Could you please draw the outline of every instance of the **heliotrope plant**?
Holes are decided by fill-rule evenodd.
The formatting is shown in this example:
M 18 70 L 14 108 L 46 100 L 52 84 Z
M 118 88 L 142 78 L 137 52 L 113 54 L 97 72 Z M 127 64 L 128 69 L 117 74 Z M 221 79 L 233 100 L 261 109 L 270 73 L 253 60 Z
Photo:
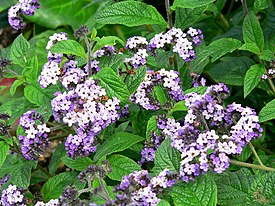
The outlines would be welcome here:
M 274 80 L 274 39 L 269 24 L 274 8 L 273 2 L 255 0 L 252 4 L 243 0 L 239 3 L 219 0 L 191 1 L 175 0 L 171 6 L 169 0 L 163 2 L 165 20 L 155 7 L 139 1 L 123 1 L 114 3 L 110 0 L 99 2 L 40 0 L 21 0 L 9 8 L 7 18 L 11 28 L 25 32 L 15 39 L 10 48 L 1 51 L 0 68 L 0 77 L 12 77 L 15 81 L 9 89 L 13 98 L 4 101 L 0 108 L 0 177 L 1 205 L 7 206 L 24 205 L 46 206 L 95 205 L 110 206 L 204 205 L 275 205 L 274 187 L 275 175 L 272 133 L 273 135 L 274 100 L 270 101 L 275 92 Z M 267 27 L 261 28 L 262 18 L 266 18 Z M 55 10 L 59 3 L 64 15 Z M 32 22 L 33 29 L 28 31 L 28 22 Z M 108 35 L 113 28 L 117 36 Z M 259 95 L 259 89 L 264 92 L 265 98 Z M 271 9 L 271 14 L 265 14 Z

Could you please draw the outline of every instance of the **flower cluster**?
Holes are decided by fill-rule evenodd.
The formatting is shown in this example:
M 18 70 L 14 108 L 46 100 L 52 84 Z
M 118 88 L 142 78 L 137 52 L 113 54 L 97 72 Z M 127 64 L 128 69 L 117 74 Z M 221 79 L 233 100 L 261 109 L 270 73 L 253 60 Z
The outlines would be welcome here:
M 41 201 L 37 202 L 34 206 L 59 206 L 59 200 L 57 199 L 51 199 L 49 202 L 45 203 Z
M 1 205 L 6 206 L 15 206 L 19 205 L 22 206 L 26 206 L 26 198 L 25 200 L 24 196 L 26 192 L 23 188 L 19 188 L 15 185 L 9 185 L 8 188 L 3 190 L 2 192 L 1 201 Z
M 78 191 L 76 187 L 74 186 L 70 186 L 72 187 L 67 187 L 62 193 L 58 200 L 58 206 L 69 206 L 73 205 L 80 206 L 86 206 L 86 204 L 76 197 L 78 197 Z
M 225 108 L 223 105 L 223 100 L 229 95 L 229 90 L 224 84 L 220 83 L 220 84 L 209 87 L 207 91 L 202 95 L 195 93 L 190 93 L 185 96 L 186 107 L 188 105 L 188 112 L 183 121 L 177 122 L 171 118 L 159 121 L 158 127 L 166 137 L 170 137 L 172 140 L 172 146 L 180 151 L 181 155 L 181 159 L 180 175 L 184 181 L 193 180 L 195 177 L 205 173 L 211 169 L 218 173 L 222 172 L 229 167 L 230 162 L 229 155 L 241 153 L 243 147 L 253 139 L 261 137 L 262 128 L 260 126 L 258 117 L 254 111 L 248 107 L 243 107 L 239 104 L 234 103 Z
M 206 85 L 206 79 L 195 73 L 191 73 L 191 77 L 193 78 L 193 87 L 204 86 Z
M 48 134 L 50 130 L 46 125 L 42 116 L 38 113 L 33 110 L 32 110 L 23 114 L 20 119 L 20 124 L 23 128 L 26 134 L 25 136 L 21 135 L 18 136 L 19 140 L 19 141 L 22 145 L 22 146 L 21 150 L 24 157 L 29 160 L 34 160 L 38 158 L 49 146 L 50 142 L 48 138 Z
M 136 205 L 151 206 L 156 206 L 160 200 L 156 195 L 160 193 L 164 190 L 163 189 L 171 187 L 177 180 L 177 175 L 170 173 L 168 169 L 165 169 L 157 176 L 151 179 L 148 174 L 147 170 L 136 171 L 132 173 L 127 176 L 124 176 L 119 186 L 116 187 L 115 190 L 118 194 L 114 204 L 112 205 L 125 206 L 127 205 L 132 206 Z
M 172 70 L 168 71 L 164 70 L 166 69 L 162 69 L 156 72 L 155 72 L 151 70 L 148 70 L 145 77 L 143 81 L 140 85 L 137 90 L 130 98 L 131 101 L 136 103 L 143 107 L 144 109 L 149 110 L 157 110 L 160 108 L 160 104 L 157 100 L 152 93 L 153 93 L 154 88 L 157 86 L 161 86 L 166 90 L 169 97 L 171 99 L 177 102 L 183 100 L 183 91 L 181 90 L 180 79 L 178 75 L 178 72 Z
M 175 28 L 170 29 L 170 30 L 165 33 L 160 33 L 155 35 L 150 41 L 148 45 L 148 49 L 151 55 L 155 56 L 157 53 L 157 49 L 169 49 L 169 45 L 173 45 L 173 52 L 178 53 L 181 58 L 185 61 L 188 62 L 196 58 L 194 48 L 194 46 L 200 44 L 203 37 L 201 30 L 197 29 L 194 29 L 190 27 L 186 33 L 184 33 L 181 29 Z
M 34 15 L 35 10 L 39 8 L 40 7 L 38 1 L 39 0 L 19 0 L 19 3 L 11 7 L 10 8 L 8 12 L 8 19 L 10 26 L 17 30 L 24 28 L 26 25 L 26 23 L 25 23 L 20 15 L 22 14 L 31 16 Z
M 147 51 L 147 47 L 148 43 L 145 37 L 135 36 L 130 38 L 129 38 L 126 43 L 126 49 L 130 50 L 129 51 L 134 53 L 133 57 L 125 59 L 124 62 L 129 63 L 135 68 L 138 68 L 146 64 L 147 56 L 148 56 Z
M 106 95 L 105 89 L 98 85 L 97 81 L 89 79 L 82 83 L 78 84 L 75 88 L 63 93 L 59 92 L 55 94 L 56 96 L 51 103 L 54 116 L 57 121 L 63 120 L 63 122 L 75 128 L 77 133 L 76 135 L 69 134 L 65 143 L 68 156 L 72 157 L 81 156 L 87 156 L 96 150 L 96 136 L 102 130 L 115 121 L 120 117 L 119 111 L 120 107 L 120 100 L 115 97 L 111 99 Z
M 263 74 L 261 77 L 262 79 L 266 79 L 273 78 L 275 77 L 275 60 L 272 60 L 270 64 L 270 68 L 268 69 L 267 73 Z

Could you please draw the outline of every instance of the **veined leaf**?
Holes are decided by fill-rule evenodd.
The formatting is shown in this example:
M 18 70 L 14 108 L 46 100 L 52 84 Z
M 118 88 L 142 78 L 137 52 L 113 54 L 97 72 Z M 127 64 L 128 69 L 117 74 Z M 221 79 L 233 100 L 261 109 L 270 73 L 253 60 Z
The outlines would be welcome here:
M 61 159 L 67 167 L 74 169 L 78 171 L 82 171 L 88 167 L 88 166 L 92 164 L 92 160 L 88 157 L 78 157 L 74 159 L 69 158 L 68 156 L 65 156 L 62 158 Z
M 73 40 L 66 40 L 64 41 L 60 41 L 55 44 L 50 50 L 51 52 L 56 53 L 61 53 L 70 55 L 71 54 L 78 56 L 80 56 L 84 58 L 86 58 L 86 53 L 83 47 L 77 42 Z
M 207 5 L 215 1 L 216 0 L 191 0 L 193 1 L 187 0 L 175 0 L 172 6 L 171 7 L 172 10 L 175 10 L 177 8 L 195 8 Z
M 259 54 L 260 53 L 260 49 L 259 48 L 256 44 L 257 43 L 247 43 L 243 45 L 238 49 L 240 50 L 244 50 L 249 51 L 255 54 Z
M 273 100 L 266 104 L 267 105 L 263 107 L 259 114 L 259 120 L 260 122 L 264 122 L 275 118 L 275 99 Z
M 130 94 L 133 94 L 138 88 L 140 84 L 141 84 L 145 77 L 146 73 L 146 67 L 142 67 L 136 71 L 134 75 L 129 75 L 126 80 L 126 83 L 129 90 Z
M 26 40 L 22 34 L 20 34 L 14 41 L 11 47 L 10 53 L 10 57 L 13 63 L 16 64 L 17 64 L 23 67 L 26 63 L 27 62 L 26 57 L 28 51 L 30 47 L 30 45 L 28 41 Z
M 0 149 L 1 147 L 0 152 L 0 170 L 2 166 L 5 161 L 8 154 L 9 149 L 9 145 L 4 141 L 0 141 Z
M 17 88 L 18 87 L 24 83 L 22 80 L 15 80 L 12 85 L 10 89 L 10 92 L 11 96 L 14 96 L 15 93 Z

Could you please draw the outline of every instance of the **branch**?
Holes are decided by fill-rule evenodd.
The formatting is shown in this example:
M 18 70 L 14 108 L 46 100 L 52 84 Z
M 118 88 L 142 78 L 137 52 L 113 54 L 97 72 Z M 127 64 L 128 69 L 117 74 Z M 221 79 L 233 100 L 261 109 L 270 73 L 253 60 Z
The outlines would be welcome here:
M 250 168 L 255 169 L 266 171 L 275 172 L 275 169 L 273 168 L 267 167 L 263 165 L 264 166 L 260 165 L 256 165 L 248 163 L 242 162 L 235 160 L 230 160 L 230 163 L 236 165 Z

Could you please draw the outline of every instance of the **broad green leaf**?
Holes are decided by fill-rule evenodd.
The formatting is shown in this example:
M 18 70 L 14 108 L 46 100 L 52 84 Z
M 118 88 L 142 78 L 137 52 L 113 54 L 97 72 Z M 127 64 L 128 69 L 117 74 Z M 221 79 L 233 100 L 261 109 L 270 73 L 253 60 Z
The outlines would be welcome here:
M 259 114 L 259 120 L 260 122 L 264 122 L 275 118 L 275 99 L 271 101 L 266 104 L 262 109 Z
M 51 157 L 51 159 L 48 167 L 49 169 L 50 174 L 54 174 L 57 170 L 59 166 L 62 161 L 61 158 L 65 156 L 66 154 L 66 152 L 64 142 L 60 144 L 59 144 L 53 153 Z
M 99 23 L 104 24 L 122 24 L 130 27 L 143 25 L 146 24 L 157 24 L 164 25 L 168 24 L 166 22 L 158 11 L 153 6 L 149 5 L 146 4 L 142 2 L 132 1 L 125 1 L 117 3 L 116 3 L 109 6 L 105 9 L 101 11 L 100 11 L 96 17 L 96 21 Z
M 88 157 L 78 157 L 74 159 L 69 158 L 68 156 L 64 156 L 64 157 L 60 159 L 63 161 L 66 166 L 72 169 L 74 169 L 78 171 L 82 171 L 88 167 L 88 166 L 92 164 L 92 160 Z
M 171 146 L 172 140 L 169 138 L 168 138 L 164 140 L 158 148 L 155 155 L 154 166 L 153 171 L 156 175 L 157 174 L 164 170 L 165 168 L 169 169 L 170 172 L 179 172 L 180 163 L 181 159 L 180 160 L 180 155 L 179 151 Z
M 35 56 L 28 60 L 25 67 L 24 67 L 22 75 L 26 78 L 27 82 L 30 82 L 37 81 L 38 77 L 40 74 L 40 70 L 38 64 L 38 58 L 35 54 Z
M 238 206 L 247 205 L 246 202 L 247 197 L 249 189 L 254 179 L 254 177 L 250 171 L 250 170 L 244 168 L 234 172 L 225 172 L 220 175 L 221 177 L 218 179 L 216 181 L 218 189 L 218 204 L 224 206 L 229 206 L 234 205 Z
M 193 92 L 200 94 L 204 94 L 206 91 L 208 87 L 206 86 L 199 86 L 185 90 L 185 94 L 187 94 Z
M 27 85 L 24 89 L 24 94 L 25 96 L 30 102 L 39 106 L 45 106 L 50 107 L 50 105 L 51 99 L 45 94 L 44 90 L 37 86 L 29 85 Z
M 243 45 L 238 49 L 240 50 L 244 50 L 249 51 L 255 54 L 259 54 L 260 53 L 260 49 L 259 48 L 256 44 L 257 43 L 247 43 Z
M 10 89 L 10 92 L 11 96 L 14 96 L 15 93 L 17 88 L 18 87 L 24 83 L 22 80 L 15 80 Z
M 74 5 L 72 1 L 64 0 L 58 0 L 58 2 L 55 0 L 45 0 L 40 2 L 40 9 L 36 10 L 35 15 L 33 16 L 24 16 L 29 20 L 45 27 L 54 29 L 60 26 L 64 26 L 66 25 L 70 26 L 74 29 L 78 29 L 81 25 L 86 24 L 91 28 L 95 24 L 94 17 L 97 10 L 99 4 L 93 4 L 93 6 L 88 6 L 89 1 L 78 1 Z
M 192 8 L 180 8 L 176 10 L 175 23 L 175 27 L 178 28 L 185 29 L 192 25 L 201 19 L 201 18 L 203 14 L 206 9 L 206 6 L 200 6 L 202 7 Z
M 10 171 L 10 176 L 11 182 L 15 185 L 20 186 L 18 187 L 28 188 L 30 184 L 31 170 L 36 167 L 37 163 L 36 161 L 26 161 L 28 162 L 23 162 L 18 164 L 14 167 L 13 168 L 11 172 Z
M 78 174 L 77 172 L 63 172 L 49 179 L 48 180 L 43 186 L 41 190 L 41 192 L 43 195 L 43 200 L 47 202 L 52 199 L 57 199 L 62 193 L 65 186 L 69 186 L 69 185 L 73 184 L 74 181 Z
M 207 5 L 215 1 L 216 0 L 191 0 L 193 1 L 187 0 L 175 0 L 172 6 L 171 7 L 172 10 L 175 10 L 177 8 L 195 8 Z
M 275 59 L 274 53 L 272 51 L 268 50 L 264 50 L 260 56 L 258 57 L 261 59 L 266 61 L 270 61 L 274 59 Z
M 156 132 L 157 135 L 160 135 L 160 132 L 157 126 L 157 117 L 158 116 L 154 115 L 148 120 L 146 132 L 146 140 L 150 140 L 151 138 L 151 136 L 152 132 Z
M 22 34 L 20 34 L 13 42 L 12 46 L 11 47 L 10 53 L 10 57 L 13 63 L 16 64 L 17 64 L 23 67 L 26 63 L 27 61 L 26 56 L 28 51 L 30 47 L 30 45 L 28 41 L 26 40 Z
M 247 72 L 244 79 L 244 98 L 246 98 L 248 94 L 250 94 L 252 90 L 256 87 L 261 80 L 261 75 L 265 73 L 265 66 L 262 64 L 258 64 L 251 66 L 249 70 Z
M 125 43 L 119 38 L 115 36 L 107 36 L 105 37 L 93 39 L 98 42 L 96 44 L 94 47 L 92 52 L 94 52 L 103 47 L 106 45 L 112 46 L 116 44 L 116 42 L 118 42 L 123 46 L 125 46 Z
M 73 40 L 66 40 L 64 41 L 60 41 L 55 44 L 50 50 L 52 53 L 61 53 L 70 55 L 72 54 L 78 56 L 82 56 L 80 57 L 86 58 L 86 53 L 83 47 L 77 42 Z
M 216 206 L 217 202 L 217 187 L 213 178 L 209 175 L 206 174 L 196 178 L 194 182 L 182 183 L 176 184 L 169 190 L 169 194 L 172 198 L 175 206 L 181 206 L 185 205 L 192 206 Z
M 127 56 L 128 55 L 122 54 L 114 54 L 116 55 L 108 56 L 102 56 L 100 59 L 99 67 L 102 68 L 106 67 L 110 68 L 116 72 L 117 74 L 119 67 L 120 69 L 123 65 L 124 61 Z
M 254 61 L 247 57 L 222 57 L 224 58 L 220 58 L 221 62 L 206 68 L 205 71 L 209 76 L 218 82 L 222 82 L 229 85 L 243 86 L 244 82 L 244 78 L 247 71 L 255 62 Z
M 248 205 L 263 205 L 261 206 L 270 205 L 275 205 L 275 183 L 274 185 L 275 179 L 275 174 L 274 172 L 270 172 L 268 173 L 267 173 L 255 180 L 251 186 L 248 192 Z
M 164 88 L 159 85 L 158 85 L 153 88 L 154 92 L 155 95 L 157 99 L 160 103 L 162 105 L 163 105 L 168 102 L 168 97 L 165 91 L 164 92 Z
M 18 98 L 14 98 L 8 101 L 0 106 L 0 113 L 8 113 L 11 117 L 8 121 L 7 119 L 7 123 L 10 124 L 14 123 L 23 113 L 27 112 L 32 105 L 25 97 L 20 97 Z
M 158 206 L 170 206 L 170 203 L 165 200 L 162 199 L 157 205 Z
M 98 72 L 95 77 L 99 79 L 100 79 L 100 83 L 101 83 L 103 87 L 105 87 L 107 94 L 111 96 L 112 97 L 116 97 L 122 101 L 123 102 L 127 101 L 130 95 L 130 94 L 125 84 L 113 70 L 107 67 L 105 67 Z
M 270 0 L 255 0 L 253 7 L 253 11 L 256 15 L 260 10 L 263 10 L 269 7 L 270 3 Z
M 187 111 L 188 109 L 189 108 L 185 105 L 185 101 L 181 101 L 177 102 L 171 110 L 170 112 L 183 111 Z
M 122 123 L 116 128 L 115 132 L 124 132 L 128 126 L 130 122 L 131 121 L 127 121 Z
M 109 139 L 102 144 L 97 147 L 97 150 L 94 157 L 94 161 L 98 161 L 100 159 L 105 157 L 110 154 L 122 151 L 130 147 L 135 144 L 144 140 L 144 138 L 140 136 L 129 133 L 123 132 L 117 132 Z
M 251 10 L 246 16 L 243 22 L 243 38 L 245 43 L 255 43 L 259 48 L 262 51 L 264 47 L 264 39 L 263 32 L 261 28 L 260 24 L 257 18 Z
M 140 85 L 143 80 L 144 80 L 146 73 L 146 67 L 142 67 L 137 70 L 136 70 L 134 75 L 130 75 L 126 78 L 126 82 L 128 89 L 131 95 L 132 94 L 137 90 L 137 89 Z
M 2 166 L 5 161 L 8 154 L 9 149 L 9 145 L 4 141 L 0 141 L 0 149 L 1 147 L 0 152 L 0 170 Z
M 141 168 L 136 162 L 129 158 L 121 155 L 111 155 L 111 156 L 107 158 L 107 159 L 110 164 L 112 168 L 112 172 L 107 175 L 109 178 L 114 180 L 121 181 L 123 176 L 128 175 L 133 172 L 139 170 L 141 170 Z

